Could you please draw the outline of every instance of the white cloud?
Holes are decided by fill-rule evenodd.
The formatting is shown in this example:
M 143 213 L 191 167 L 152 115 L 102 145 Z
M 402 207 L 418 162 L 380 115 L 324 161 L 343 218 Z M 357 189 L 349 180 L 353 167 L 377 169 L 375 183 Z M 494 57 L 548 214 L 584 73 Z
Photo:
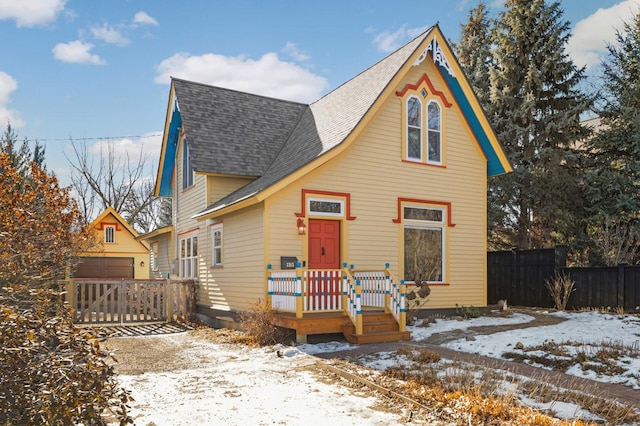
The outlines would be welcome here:
M 101 27 L 95 27 L 91 28 L 91 32 L 93 36 L 97 39 L 102 40 L 108 43 L 112 44 L 116 44 L 122 46 L 128 44 L 130 41 L 117 30 L 105 24 Z
M 0 20 L 7 19 L 15 19 L 17 27 L 31 27 L 46 24 L 55 21 L 58 14 L 62 11 L 67 0 L 0 0 Z
M 101 65 L 105 63 L 99 56 L 90 52 L 94 45 L 77 40 L 67 43 L 58 43 L 52 50 L 55 58 L 63 62 L 83 64 Z
M 575 24 L 572 35 L 567 44 L 567 51 L 577 66 L 580 67 L 585 66 L 589 68 L 600 63 L 607 53 L 606 44 L 616 44 L 615 37 L 616 30 L 623 31 L 624 22 L 631 23 L 634 15 L 640 12 L 640 0 L 625 0 L 607 9 L 601 8 L 591 15 Z
M 282 52 L 286 54 L 292 58 L 297 61 L 302 62 L 309 60 L 310 56 L 306 54 L 298 48 L 296 44 L 288 41 L 282 50 Z
M 373 43 L 377 49 L 383 52 L 392 52 L 394 51 L 403 45 L 409 40 L 416 37 L 427 29 L 427 27 L 409 28 L 405 25 L 402 25 L 397 31 L 385 31 L 375 36 Z
M 193 56 L 186 53 L 178 53 L 162 61 L 157 67 L 157 75 L 154 82 L 164 84 L 169 83 L 171 76 L 246 92 L 259 94 L 276 98 L 292 100 L 302 102 L 310 102 L 316 100 L 328 86 L 327 80 L 304 69 L 293 63 L 281 61 L 275 53 L 267 53 L 257 60 L 242 56 L 230 57 L 211 53 L 198 56 Z
M 9 109 L 7 105 L 9 104 L 11 93 L 18 89 L 17 81 L 7 73 L 0 71 L 0 128 L 4 128 L 9 123 L 16 128 L 22 127 L 24 123 L 20 116 L 19 112 Z
M 144 11 L 140 11 L 135 14 L 133 23 L 140 24 L 155 25 L 155 26 L 159 25 L 157 20 L 150 16 L 146 13 Z
M 87 152 L 92 155 L 101 156 L 106 159 L 111 149 L 112 150 L 116 167 L 126 165 L 128 158 L 131 165 L 137 164 L 141 156 L 147 160 L 145 163 L 151 170 L 157 165 L 152 163 L 160 157 L 162 138 L 162 132 L 150 132 L 137 137 L 128 137 L 117 139 L 106 139 L 87 146 Z

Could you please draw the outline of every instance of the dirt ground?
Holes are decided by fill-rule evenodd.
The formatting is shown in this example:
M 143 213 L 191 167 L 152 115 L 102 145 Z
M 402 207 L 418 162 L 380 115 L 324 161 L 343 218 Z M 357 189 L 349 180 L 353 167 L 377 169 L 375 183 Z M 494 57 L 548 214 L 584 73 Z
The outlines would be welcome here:
M 194 345 L 194 341 L 203 340 L 215 343 L 234 343 L 243 338 L 244 334 L 237 331 L 225 329 L 216 330 L 203 326 L 196 327 L 188 332 L 170 335 L 116 337 L 107 339 L 102 345 L 104 349 L 112 353 L 115 359 L 114 368 L 118 374 L 127 375 L 136 375 L 148 372 L 165 372 L 185 369 L 189 369 L 200 364 L 204 360 L 191 356 L 185 356 L 189 351 L 190 347 Z
M 227 343 L 232 344 L 244 340 L 244 333 L 235 330 L 225 329 L 215 330 L 205 326 L 194 326 L 192 330 L 188 332 L 189 338 L 185 338 L 184 334 L 174 334 L 169 338 L 150 335 L 138 336 L 116 337 L 110 338 L 103 342 L 103 347 L 108 351 L 113 353 L 117 363 L 113 366 L 119 374 L 130 375 L 141 374 L 145 372 L 160 372 L 187 369 L 203 361 L 192 357 L 185 357 L 194 338 L 203 340 L 213 343 Z M 429 337 L 424 343 L 438 345 L 461 338 L 466 338 L 477 335 L 486 335 L 516 329 L 522 329 L 544 325 L 553 325 L 565 321 L 562 318 L 541 313 L 531 310 L 517 310 L 534 317 L 533 321 L 526 323 L 473 327 L 463 330 L 454 330 L 443 333 L 437 333 Z M 317 341 L 323 341 L 322 336 L 317 336 Z M 341 337 L 336 335 L 331 335 L 332 339 Z

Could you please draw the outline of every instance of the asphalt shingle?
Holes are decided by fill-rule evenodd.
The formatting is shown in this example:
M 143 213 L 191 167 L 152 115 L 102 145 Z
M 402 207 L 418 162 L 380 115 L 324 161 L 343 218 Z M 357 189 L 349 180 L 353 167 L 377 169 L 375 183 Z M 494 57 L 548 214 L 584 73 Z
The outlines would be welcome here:
M 275 155 L 281 147 L 308 106 L 304 104 L 276 99 L 178 79 L 172 79 L 183 122 L 183 127 L 192 158 L 192 163 L 196 172 L 213 173 L 247 176 L 262 176 L 272 162 Z
M 195 217 L 211 213 L 259 193 L 342 143 L 351 133 L 431 31 L 431 28 L 396 51 L 312 104 L 306 105 L 269 98 L 173 79 L 176 93 L 196 171 L 254 176 L 258 178 L 235 192 L 215 202 L 199 213 Z

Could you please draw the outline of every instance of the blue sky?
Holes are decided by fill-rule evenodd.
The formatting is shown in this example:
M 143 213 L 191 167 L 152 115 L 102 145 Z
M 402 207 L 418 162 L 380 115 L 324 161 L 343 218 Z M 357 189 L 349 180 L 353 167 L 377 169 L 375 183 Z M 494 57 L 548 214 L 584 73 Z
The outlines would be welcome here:
M 3 46 L 0 58 L 0 124 L 3 128 L 9 120 L 22 138 L 39 141 L 46 146 L 48 168 L 55 171 L 63 184 L 68 184 L 69 165 L 63 153 L 70 153 L 70 139 L 87 145 L 95 154 L 107 141 L 114 145 L 117 153 L 137 155 L 142 146 L 148 156 L 150 170 L 157 162 L 168 99 L 169 76 L 177 77 L 296 101 L 311 102 L 376 62 L 436 21 L 446 36 L 455 42 L 470 9 L 478 3 L 474 0 L 343 0 L 339 1 L 263 0 L 186 0 L 181 2 L 158 0 L 0 0 L 0 38 Z M 614 42 L 614 31 L 640 10 L 640 0 L 561 0 L 565 19 L 572 23 L 573 33 L 567 51 L 577 64 L 595 71 L 605 51 L 605 41 Z M 493 15 L 498 15 L 503 1 L 485 0 Z

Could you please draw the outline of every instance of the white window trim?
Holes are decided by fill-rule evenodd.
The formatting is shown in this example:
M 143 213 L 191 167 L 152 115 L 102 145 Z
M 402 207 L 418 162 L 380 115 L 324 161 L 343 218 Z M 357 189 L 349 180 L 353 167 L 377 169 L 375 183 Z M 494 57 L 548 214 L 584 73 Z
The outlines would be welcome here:
M 407 98 L 405 106 L 406 114 L 405 112 L 406 128 L 406 139 L 405 143 L 406 157 L 407 161 L 422 162 L 423 160 L 423 153 L 424 149 L 423 145 L 424 143 L 423 130 L 424 112 L 423 114 L 424 106 L 421 100 L 418 96 L 412 95 Z M 411 157 L 409 154 L 410 151 L 409 146 L 409 101 L 414 98 L 420 105 L 420 116 L 419 139 L 420 157 Z M 412 128 L 416 128 L 415 126 L 411 126 Z
M 426 142 L 425 147 L 426 163 L 434 165 L 442 165 L 443 154 L 442 131 L 442 115 L 443 111 L 441 106 L 439 102 L 432 99 L 427 104 L 425 109 L 426 119 L 426 129 L 425 138 Z M 439 150 L 440 158 L 438 161 L 434 161 L 429 158 L 429 132 L 437 132 L 439 137 Z M 438 124 L 439 130 L 433 130 L 429 128 L 429 106 L 433 104 L 437 105 L 439 112 L 439 119 Z
M 345 200 L 337 198 L 327 198 L 307 197 L 307 211 L 310 216 L 316 216 L 339 217 L 345 217 Z M 336 203 L 340 205 L 340 213 L 325 212 L 313 211 L 311 208 L 311 201 L 321 202 L 325 202 Z
M 436 230 L 441 230 L 441 244 L 442 250 L 441 254 L 442 258 L 441 273 L 441 280 L 437 281 L 428 281 L 428 283 L 440 284 L 448 282 L 446 274 L 447 268 L 447 245 L 446 247 L 447 224 L 445 218 L 448 212 L 445 208 L 432 207 L 427 205 L 403 205 L 402 211 L 403 223 L 403 228 L 417 229 Z M 441 221 L 424 220 L 408 219 L 404 219 L 404 209 L 406 207 L 418 209 L 433 210 L 441 211 Z M 406 250 L 405 242 L 403 237 L 403 250 Z M 413 283 L 413 281 L 405 281 L 409 283 Z
M 151 271 L 156 272 L 160 271 L 159 270 L 158 262 L 159 260 L 158 252 L 159 250 L 159 243 L 156 242 L 151 244 L 150 257 L 150 263 Z
M 223 255 L 224 239 L 223 224 L 222 223 L 211 226 L 211 253 L 212 257 L 211 259 L 213 267 L 221 267 L 223 264 L 224 253 Z M 219 245 L 220 253 L 220 259 L 216 259 L 215 233 L 220 231 L 220 247 Z
M 189 188 L 194 185 L 194 173 L 190 156 L 190 152 L 189 147 L 185 140 L 183 140 L 183 151 L 182 168 L 183 166 L 182 175 L 182 190 Z
M 114 225 L 105 225 L 104 228 L 104 242 L 108 244 L 115 244 L 116 242 L 116 226 Z M 109 233 L 111 233 L 111 241 L 109 241 Z
M 198 278 L 198 258 L 199 254 L 193 255 L 193 245 L 194 239 L 198 240 L 198 235 L 194 234 L 181 238 L 179 242 L 179 258 L 180 262 L 179 271 L 180 278 Z M 185 244 L 185 252 L 186 250 L 186 241 L 191 239 L 191 255 L 186 255 L 183 257 L 182 245 Z M 190 272 L 191 273 L 187 274 L 187 262 L 191 263 L 190 264 Z M 199 253 L 198 243 L 196 241 L 196 251 Z

